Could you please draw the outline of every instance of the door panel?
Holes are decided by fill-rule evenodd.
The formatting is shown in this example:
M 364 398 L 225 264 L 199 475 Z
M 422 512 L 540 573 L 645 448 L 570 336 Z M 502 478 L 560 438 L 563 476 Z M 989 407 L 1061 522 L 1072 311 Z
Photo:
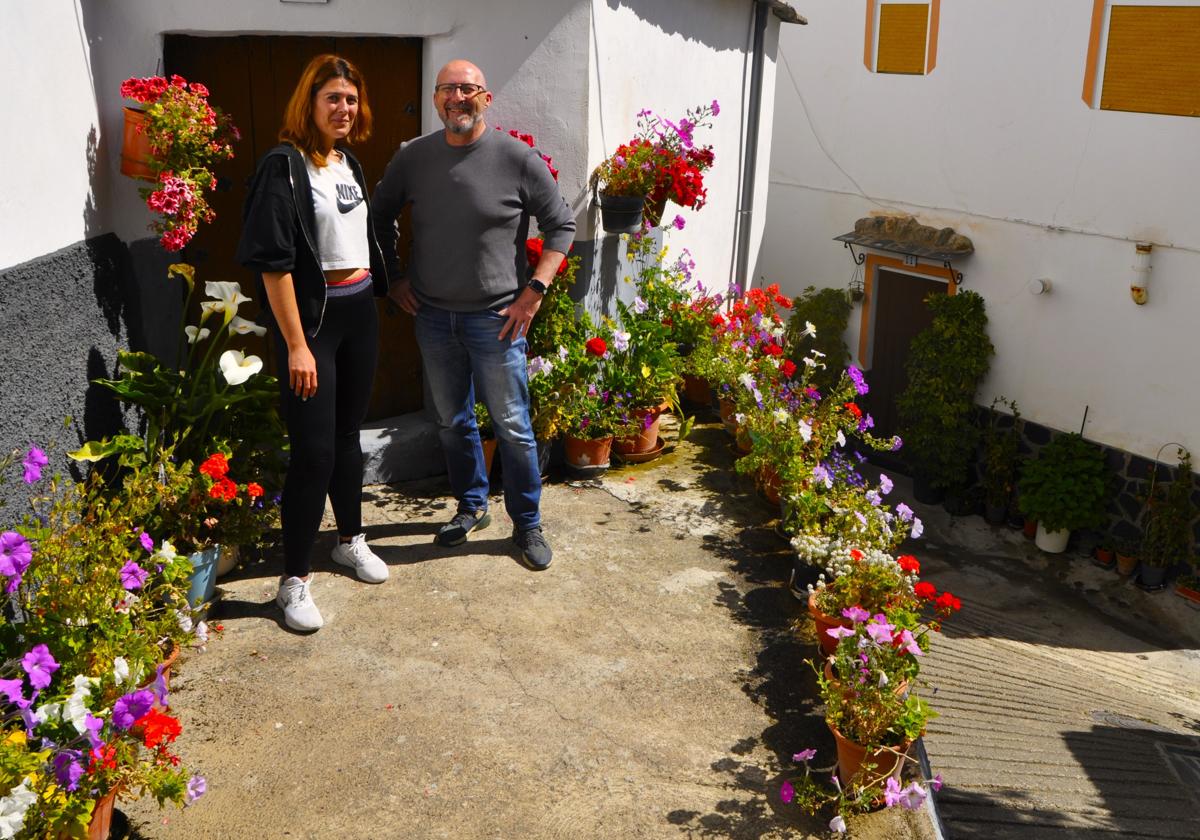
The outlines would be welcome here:
M 863 401 L 875 420 L 874 433 L 884 438 L 896 433 L 898 420 L 895 401 L 908 385 L 905 368 L 909 347 L 914 337 L 932 323 L 932 315 L 923 302 L 929 293 L 945 294 L 948 288 L 947 283 L 879 268 L 873 283 L 875 317 L 871 359 L 872 365 L 867 377 L 871 391 Z
M 317 54 L 333 52 L 356 64 L 364 76 L 375 125 L 370 140 L 351 147 L 364 169 L 370 191 L 399 143 L 420 134 L 419 104 L 422 94 L 420 79 L 421 47 L 420 39 L 276 36 L 205 37 L 167 34 L 164 45 L 165 72 L 205 83 L 211 91 L 211 102 L 230 114 L 242 133 L 242 141 L 235 145 L 235 158 L 217 167 L 218 189 L 209 199 L 218 216 L 211 225 L 203 226 L 181 257 L 197 266 L 197 280 L 238 280 L 254 302 L 245 306 L 244 317 L 258 316 L 260 293 L 256 276 L 237 265 L 234 256 L 241 229 L 241 212 L 249 180 L 259 157 L 276 143 L 286 103 L 306 63 Z M 421 366 L 410 316 L 384 300 L 377 301 L 380 317 L 380 360 L 367 419 L 377 419 L 417 410 L 422 406 Z M 269 338 L 250 341 L 251 351 L 260 354 L 274 371 L 274 350 Z M 401 232 L 401 253 L 406 253 L 411 240 L 406 224 Z

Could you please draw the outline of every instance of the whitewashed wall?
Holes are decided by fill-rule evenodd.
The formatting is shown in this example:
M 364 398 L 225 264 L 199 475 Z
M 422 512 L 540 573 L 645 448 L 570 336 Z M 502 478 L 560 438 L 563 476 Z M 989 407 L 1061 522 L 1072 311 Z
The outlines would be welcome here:
M 693 0 L 594 0 L 590 102 L 589 167 L 594 167 L 635 134 L 638 111 L 647 108 L 677 121 L 688 108 L 718 100 L 722 109 L 712 128 L 696 132 L 696 140 L 714 145 L 716 164 L 705 176 L 709 204 L 699 212 L 683 211 L 687 227 L 681 232 L 669 232 L 668 241 L 673 254 L 686 247 L 697 261 L 696 277 L 712 288 L 724 288 L 732 279 L 737 206 L 744 151 L 744 130 L 749 94 L 753 2 L 697 2 Z M 781 24 L 773 15 L 768 17 L 760 141 L 758 148 L 758 183 L 751 236 L 751 278 L 757 276 L 753 264 L 759 251 L 766 211 L 768 165 L 770 156 L 775 75 L 774 57 Z M 666 216 L 671 219 L 680 208 L 668 203 Z M 591 219 L 598 230 L 598 214 Z
M 88 48 L 74 0 L 46 0 L 5 4 L 0 32 L 0 70 L 6 101 L 6 129 L 0 137 L 0 257 L 0 270 L 54 251 L 98 231 L 88 167 L 98 138 L 97 106 L 90 75 Z
M 986 405 L 996 393 L 1017 399 L 1027 418 L 1059 429 L 1078 430 L 1088 406 L 1087 437 L 1150 457 L 1168 440 L 1200 451 L 1200 391 L 1194 387 L 1198 353 L 1189 335 L 1200 301 L 1200 216 L 1195 209 L 1196 174 L 1200 171 L 1200 119 L 1090 110 L 1081 99 L 1092 4 L 1089 0 L 994 0 L 942 4 L 937 67 L 926 77 L 871 74 L 863 65 L 864 3 L 812 0 L 803 7 L 809 27 L 785 27 L 781 39 L 767 229 L 760 256 L 760 271 L 794 293 L 808 285 L 845 286 L 854 268 L 845 249 L 830 237 L 851 230 L 855 219 L 875 212 L 910 211 L 928 225 L 951 226 L 973 239 L 976 253 L 960 265 L 967 286 L 986 298 L 996 356 L 978 400 Z M 1135 241 L 1155 242 L 1149 304 L 1138 308 L 1128 297 Z M 1040 276 L 1054 280 L 1051 295 L 1033 296 L 1026 285 Z M 848 344 L 857 347 L 857 322 L 853 320 Z
M 586 143 L 578 127 L 586 122 L 588 0 L 519 0 L 504 3 L 503 14 L 476 0 L 360 0 L 319 4 L 232 0 L 124 0 L 120 3 L 85 2 L 85 23 L 93 55 L 103 131 L 102 163 L 114 176 L 103 200 L 105 226 L 127 240 L 143 237 L 150 216 L 138 199 L 135 184 L 117 176 L 121 120 L 119 86 L 124 77 L 150 75 L 160 70 L 163 32 L 199 35 L 294 34 L 419 37 L 424 39 L 423 80 L 431 94 L 433 78 L 440 66 L 452 58 L 468 58 L 484 69 L 495 95 L 491 121 L 534 133 L 562 170 L 561 183 L 568 197 L 580 193 L 585 174 Z M 439 126 L 430 99 L 421 119 L 424 131 Z

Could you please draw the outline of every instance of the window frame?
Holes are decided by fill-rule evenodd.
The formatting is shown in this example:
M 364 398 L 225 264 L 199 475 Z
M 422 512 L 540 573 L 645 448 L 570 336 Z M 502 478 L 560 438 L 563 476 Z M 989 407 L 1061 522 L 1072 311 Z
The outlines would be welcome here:
M 936 65 L 941 0 L 896 0 L 866 0 L 866 15 L 864 49 L 864 67 L 873 74 L 877 73 L 878 36 L 881 6 L 891 3 L 916 3 L 929 6 L 928 26 L 926 34 L 926 52 L 924 72 L 920 74 L 886 74 L 890 75 L 930 75 Z
M 1112 8 L 1116 6 L 1167 6 L 1200 8 L 1198 0 L 1093 0 L 1093 6 L 1082 94 L 1083 101 L 1091 110 L 1109 110 L 1100 107 L 1108 49 L 1109 28 Z M 1116 113 L 1127 113 L 1150 114 L 1160 116 L 1177 116 L 1151 111 L 1112 111 Z

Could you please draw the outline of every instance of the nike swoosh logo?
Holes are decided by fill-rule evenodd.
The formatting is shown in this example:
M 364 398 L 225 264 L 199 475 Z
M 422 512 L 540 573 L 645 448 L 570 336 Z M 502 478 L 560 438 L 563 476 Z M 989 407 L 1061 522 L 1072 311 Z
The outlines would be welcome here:
M 350 212 L 362 202 L 364 198 L 360 197 L 352 201 L 345 201 L 339 197 L 336 201 L 337 207 L 340 213 L 345 214 Z

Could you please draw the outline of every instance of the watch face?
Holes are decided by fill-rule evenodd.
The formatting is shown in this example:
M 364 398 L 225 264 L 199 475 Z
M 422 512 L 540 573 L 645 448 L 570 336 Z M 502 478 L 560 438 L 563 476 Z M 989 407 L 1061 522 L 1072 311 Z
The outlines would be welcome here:
M 545 295 L 549 288 L 541 281 L 533 278 L 528 284 L 530 288 L 540 295 Z

